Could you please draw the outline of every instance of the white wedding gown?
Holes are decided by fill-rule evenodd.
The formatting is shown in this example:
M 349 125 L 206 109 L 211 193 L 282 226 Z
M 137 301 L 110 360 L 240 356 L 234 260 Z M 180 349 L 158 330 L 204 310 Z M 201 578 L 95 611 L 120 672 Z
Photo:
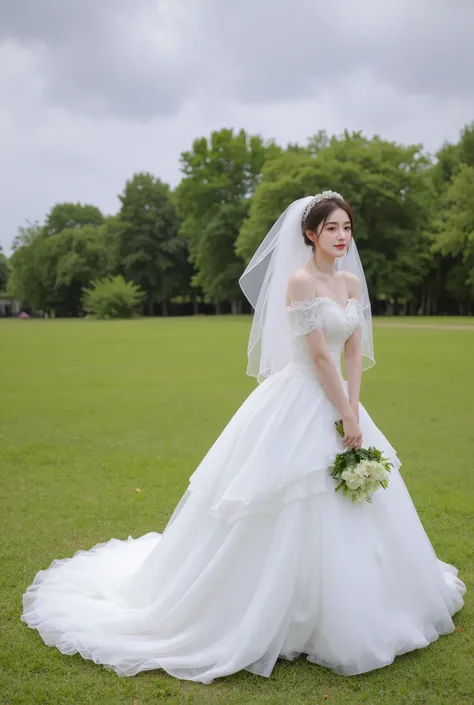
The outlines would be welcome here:
M 287 308 L 294 336 L 291 362 L 280 372 L 268 378 L 250 394 L 197 467 L 163 534 L 151 532 L 137 539 L 112 540 L 53 563 L 39 574 L 25 592 L 22 620 L 38 631 L 46 644 L 56 646 L 64 655 L 78 653 L 127 677 L 149 669 L 163 669 L 174 677 L 205 683 L 243 669 L 268 678 L 278 657 L 292 660 L 303 652 L 308 660 L 349 676 L 390 664 L 397 655 L 423 647 L 455 628 L 451 616 L 462 607 L 465 588 L 456 568 L 437 559 L 398 470 L 401 465 L 395 451 L 361 405 L 360 422 L 365 446 L 376 445 L 394 464 L 388 489 L 376 492 L 372 503 L 352 504 L 350 498 L 334 492 L 335 483 L 327 469 L 343 446 L 333 424 L 338 415 L 319 382 L 304 334 L 321 325 L 340 374 L 340 356 L 344 342 L 360 323 L 361 306 L 352 298 L 344 308 L 322 296 Z

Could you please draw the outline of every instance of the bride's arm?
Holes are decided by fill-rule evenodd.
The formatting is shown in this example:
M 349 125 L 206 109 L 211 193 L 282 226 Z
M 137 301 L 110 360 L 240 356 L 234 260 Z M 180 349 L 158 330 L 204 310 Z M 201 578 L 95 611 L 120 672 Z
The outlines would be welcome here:
M 359 406 L 361 379 L 362 363 L 362 352 L 361 329 L 359 326 L 344 344 L 344 356 L 348 386 L 349 403 L 357 419 L 359 418 Z M 354 274 L 348 274 L 350 297 L 360 301 L 362 293 L 360 280 Z
M 361 329 L 358 327 L 346 342 L 344 348 L 344 355 L 347 379 L 349 399 L 349 403 L 358 421 L 358 414 L 360 393 L 362 361 Z
M 322 385 L 329 399 L 336 408 L 342 420 L 348 422 L 356 420 L 334 362 L 328 349 L 323 331 L 319 328 L 315 328 L 305 335 L 312 358 Z M 309 299 L 313 296 L 310 283 L 299 277 L 293 276 L 289 281 L 287 297 L 287 302 Z
M 334 362 L 329 352 L 322 330 L 315 330 L 306 335 L 314 364 L 317 370 L 320 381 L 329 399 L 337 409 L 341 418 L 345 423 L 349 421 L 357 421 L 357 416 L 344 390 Z

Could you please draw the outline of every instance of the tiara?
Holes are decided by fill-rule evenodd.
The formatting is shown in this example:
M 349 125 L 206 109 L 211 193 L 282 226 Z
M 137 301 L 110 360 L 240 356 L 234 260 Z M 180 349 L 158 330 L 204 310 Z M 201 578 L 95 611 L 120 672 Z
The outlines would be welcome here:
M 338 198 L 344 200 L 342 196 L 337 192 L 329 190 L 326 190 L 314 196 L 305 209 L 303 213 L 302 220 L 302 225 L 303 225 L 308 215 L 314 206 L 321 201 L 325 199 L 334 198 Z

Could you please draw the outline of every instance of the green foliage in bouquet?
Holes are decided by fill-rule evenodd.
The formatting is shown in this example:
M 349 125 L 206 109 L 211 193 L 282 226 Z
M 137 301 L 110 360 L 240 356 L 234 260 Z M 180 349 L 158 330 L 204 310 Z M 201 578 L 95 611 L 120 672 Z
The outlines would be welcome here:
M 377 448 L 372 446 L 368 448 L 350 449 L 337 455 L 333 466 L 329 468 L 330 475 L 340 483 L 335 487 L 335 492 L 342 490 L 344 494 L 350 494 L 353 503 L 365 501 L 371 503 L 374 492 L 380 487 L 387 489 L 389 474 L 393 465 Z M 344 437 L 343 421 L 335 422 L 336 429 L 340 436 Z

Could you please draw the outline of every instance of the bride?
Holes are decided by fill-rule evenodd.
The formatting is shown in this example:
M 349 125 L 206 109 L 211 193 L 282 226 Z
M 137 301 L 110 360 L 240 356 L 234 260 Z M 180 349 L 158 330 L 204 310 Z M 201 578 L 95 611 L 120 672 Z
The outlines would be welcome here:
M 113 539 L 52 563 L 48 569 L 40 571 L 23 596 L 23 621 L 64 654 L 79 654 L 126 677 L 150 669 L 163 669 L 174 677 L 206 683 L 243 669 L 268 678 L 278 658 L 291 659 L 304 653 L 309 661 L 348 676 L 389 665 L 397 655 L 424 647 L 455 628 L 451 616 L 463 606 L 464 583 L 457 577 L 457 569 L 437 558 L 399 472 L 400 463 L 395 451 L 359 402 L 361 372 L 374 364 L 370 302 L 353 235 L 353 216 L 349 204 L 336 192 L 325 192 L 293 202 L 276 222 L 252 258 L 238 283 L 255 309 L 248 347 L 248 373 L 260 382 L 231 419 L 190 478 L 188 486 L 162 534 L 151 532 L 138 538 Z M 336 483 L 327 471 L 337 452 L 373 444 L 393 463 L 389 486 L 376 492 L 372 503 L 352 504 L 349 498 L 334 491 Z M 344 419 L 345 438 L 338 436 L 333 422 Z M 343 351 L 347 381 L 340 370 Z

